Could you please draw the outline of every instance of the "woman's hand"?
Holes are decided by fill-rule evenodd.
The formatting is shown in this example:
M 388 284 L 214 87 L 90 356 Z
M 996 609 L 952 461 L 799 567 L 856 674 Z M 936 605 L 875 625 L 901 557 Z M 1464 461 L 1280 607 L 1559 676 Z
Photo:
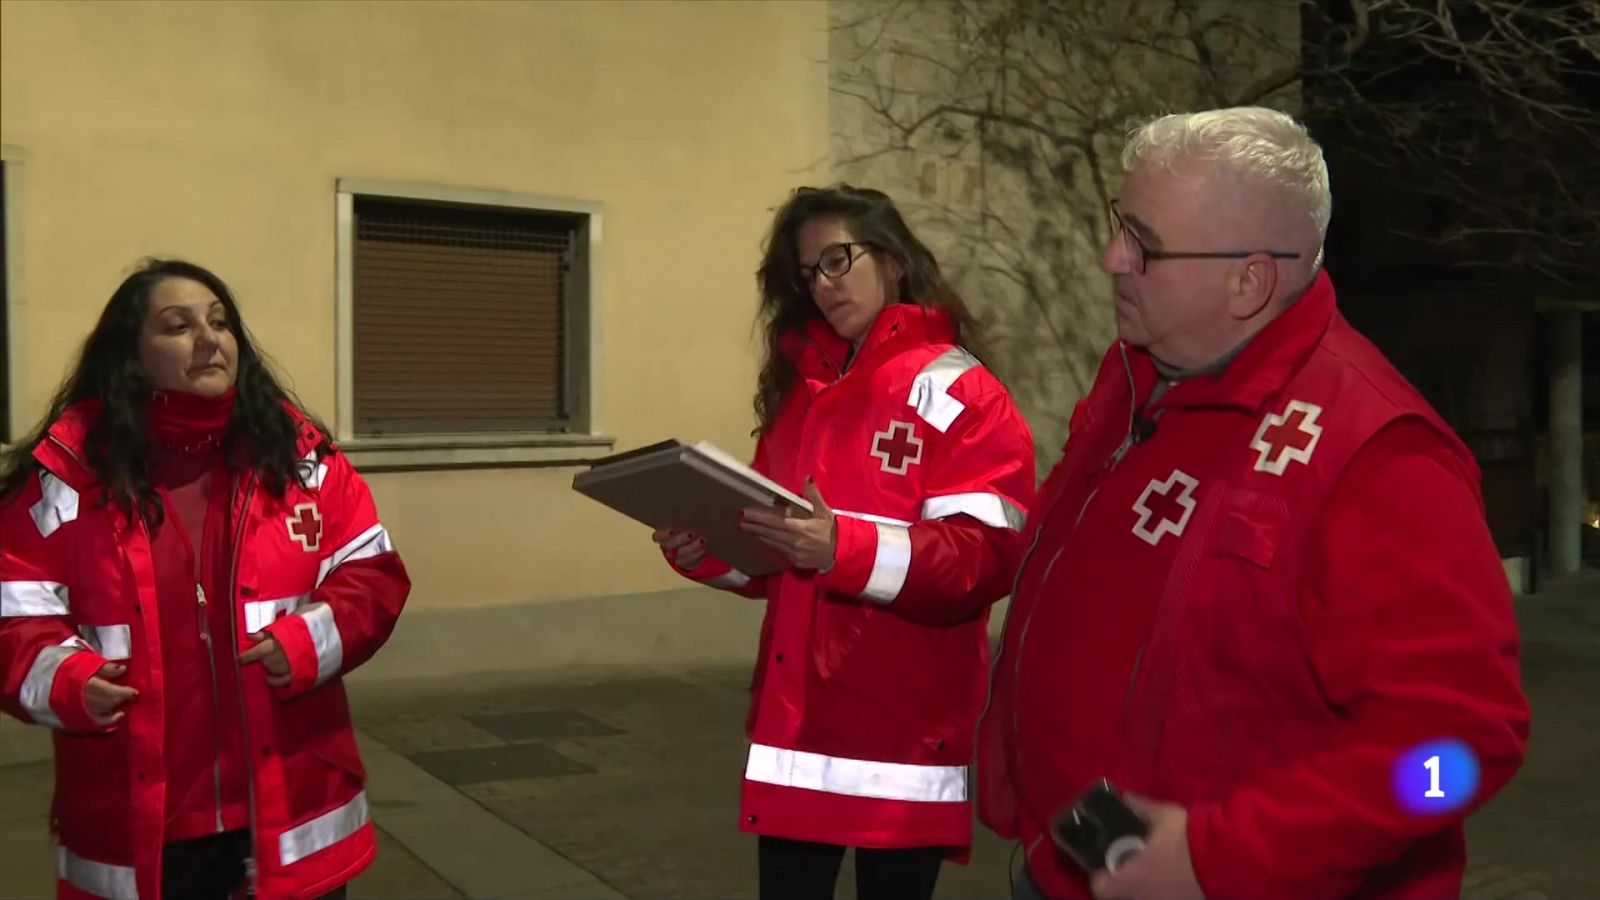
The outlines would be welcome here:
M 86 709 L 99 727 L 108 727 L 121 721 L 126 715 L 120 708 L 138 696 L 139 692 L 133 688 L 112 683 L 113 679 L 119 679 L 126 674 L 126 665 L 108 662 L 86 681 L 84 688 L 84 700 Z
M 794 568 L 825 572 L 834 565 L 837 534 L 834 513 L 821 496 L 813 481 L 808 477 L 806 484 L 806 496 L 814 508 L 810 518 L 796 518 L 772 511 L 758 508 L 748 508 L 743 511 L 740 528 L 786 558 Z
M 260 661 L 266 672 L 266 679 L 269 685 L 279 687 L 288 685 L 291 680 L 290 666 L 280 644 L 269 634 L 253 633 L 247 636 L 257 643 L 239 656 L 240 664 L 248 664 Z
M 707 554 L 707 544 L 695 534 L 674 529 L 658 529 L 652 533 L 652 538 L 675 564 L 687 571 L 692 571 L 703 561 Z

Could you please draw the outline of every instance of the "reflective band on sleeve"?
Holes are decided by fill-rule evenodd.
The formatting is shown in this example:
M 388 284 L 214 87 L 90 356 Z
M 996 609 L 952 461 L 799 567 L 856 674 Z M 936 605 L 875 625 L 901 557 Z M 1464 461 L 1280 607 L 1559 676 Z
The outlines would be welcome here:
M 65 584 L 51 581 L 0 581 L 0 618 L 44 616 L 63 616 L 69 614 L 69 591 Z
M 882 605 L 892 603 L 898 596 L 906 580 L 911 560 L 911 545 L 908 526 L 874 523 L 877 533 L 877 543 L 873 568 L 861 596 Z
M 59 644 L 45 647 L 39 651 L 23 680 L 19 693 L 20 704 L 37 723 L 60 730 L 63 726 L 49 702 L 54 680 L 61 664 L 68 656 L 87 648 L 82 640 L 75 636 Z
M 729 590 L 740 590 L 749 584 L 750 580 L 748 576 L 736 569 L 731 569 L 727 572 L 705 580 L 703 583 L 711 587 Z
M 344 563 L 374 557 L 384 553 L 393 552 L 394 548 L 386 529 L 380 524 L 375 524 L 340 548 L 322 562 L 315 585 L 319 587 L 331 572 Z
M 75 520 L 79 512 L 79 495 L 77 491 L 63 482 L 51 473 L 42 471 L 40 475 L 42 498 L 29 508 L 29 512 L 41 536 L 47 538 L 62 526 Z
M 332 609 L 327 603 L 317 602 L 302 608 L 298 613 L 306 622 L 317 657 L 317 674 L 315 683 L 321 685 L 339 672 L 342 666 L 343 654 L 342 641 Z
M 914 377 L 907 405 L 915 408 L 920 418 L 939 431 L 944 433 L 965 408 L 964 404 L 949 395 L 948 390 L 962 375 L 978 365 L 978 360 L 963 348 L 955 347 L 933 360 Z
M 1014 503 L 999 494 L 987 493 L 966 493 L 939 496 L 930 498 L 923 503 L 922 513 L 923 519 L 939 519 L 964 514 L 992 527 L 1020 531 L 1025 523 L 1025 515 Z

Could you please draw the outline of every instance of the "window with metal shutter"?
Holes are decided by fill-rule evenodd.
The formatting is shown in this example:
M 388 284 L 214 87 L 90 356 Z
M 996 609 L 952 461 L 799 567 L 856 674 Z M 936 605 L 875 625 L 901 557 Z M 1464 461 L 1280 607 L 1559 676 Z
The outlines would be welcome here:
M 572 304 L 587 302 L 577 289 L 584 279 L 571 277 L 586 217 L 582 215 L 357 196 L 355 200 L 355 238 L 353 246 L 353 404 L 355 433 L 361 436 L 564 430 L 573 415 L 568 322 Z

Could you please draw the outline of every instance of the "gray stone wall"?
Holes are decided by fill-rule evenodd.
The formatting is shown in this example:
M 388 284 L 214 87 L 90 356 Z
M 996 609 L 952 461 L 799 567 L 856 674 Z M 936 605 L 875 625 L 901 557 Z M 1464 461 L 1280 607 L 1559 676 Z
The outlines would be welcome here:
M 1294 109 L 1295 79 L 1279 87 L 1298 61 L 1298 15 L 1295 0 L 1059 0 L 928 0 L 832 0 L 830 7 L 830 121 L 833 173 L 839 179 L 889 192 L 954 279 L 984 328 L 990 366 L 1010 387 L 1034 430 L 1041 474 L 1058 458 L 1072 406 L 1086 391 L 1115 330 L 1108 281 L 1097 263 L 1108 231 L 1107 205 L 1120 183 L 1120 147 L 1130 118 L 1162 112 L 1213 107 L 1260 96 L 1265 104 Z

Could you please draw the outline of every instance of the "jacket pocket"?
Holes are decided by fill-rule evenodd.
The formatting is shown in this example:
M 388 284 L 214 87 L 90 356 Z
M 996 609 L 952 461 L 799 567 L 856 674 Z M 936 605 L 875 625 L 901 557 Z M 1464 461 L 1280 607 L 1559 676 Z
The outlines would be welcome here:
M 1246 561 L 1261 569 L 1270 569 L 1278 556 L 1279 547 L 1288 523 L 1288 511 L 1282 499 L 1258 492 L 1235 489 L 1225 496 L 1210 549 L 1210 555 Z
M 275 723 L 278 743 L 275 749 L 280 759 L 289 801 L 290 822 L 298 821 L 322 808 L 330 801 L 350 796 L 364 786 L 365 774 L 351 727 L 343 690 L 325 688 L 290 702 L 278 704 L 275 709 Z

